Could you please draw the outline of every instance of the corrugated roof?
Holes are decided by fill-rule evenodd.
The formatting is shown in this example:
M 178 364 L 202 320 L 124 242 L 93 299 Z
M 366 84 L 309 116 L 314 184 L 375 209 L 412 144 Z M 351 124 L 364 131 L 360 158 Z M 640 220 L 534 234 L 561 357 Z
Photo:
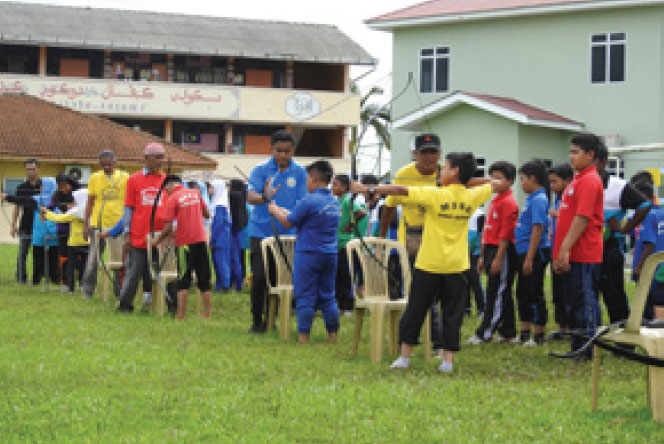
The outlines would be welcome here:
M 4 2 L 0 2 L 0 40 L 19 43 L 28 43 L 89 48 L 204 55 L 218 55 L 347 64 L 372 65 L 376 62 L 366 51 L 336 27 L 331 25 L 295 23 L 135 11 Z
M 105 149 L 115 150 L 120 164 L 142 165 L 144 160 L 143 149 L 148 142 L 158 141 L 164 145 L 168 157 L 174 166 L 192 169 L 216 169 L 216 162 L 197 153 L 187 151 L 174 144 L 166 142 L 150 134 L 133 129 L 90 114 L 85 114 L 26 95 L 5 95 L 0 96 L 0 158 L 19 158 L 34 157 L 40 159 L 59 162 L 82 162 L 97 163 L 99 152 Z
M 520 102 L 514 99 L 489 95 L 473 93 L 462 91 L 460 93 L 471 96 L 486 102 L 528 117 L 533 119 L 567 123 L 578 124 L 578 122 L 573 120 L 548 111 Z
M 417 130 L 418 126 L 435 116 L 455 108 L 460 105 L 469 105 L 520 123 L 525 125 L 538 126 L 571 131 L 580 131 L 584 128 L 582 123 L 542 109 L 521 102 L 516 99 L 461 91 L 456 91 L 438 100 L 394 120 L 393 126 L 398 129 Z
M 461 16 L 469 14 L 474 14 L 503 11 L 533 9 L 555 6 L 576 5 L 587 4 L 591 6 L 615 7 L 622 6 L 629 6 L 637 2 L 626 0 L 431 0 L 394 11 L 366 20 L 366 24 L 377 24 L 388 22 L 399 22 L 418 19 L 431 18 L 443 18 L 447 16 Z M 655 1 L 643 1 L 642 3 L 658 3 Z

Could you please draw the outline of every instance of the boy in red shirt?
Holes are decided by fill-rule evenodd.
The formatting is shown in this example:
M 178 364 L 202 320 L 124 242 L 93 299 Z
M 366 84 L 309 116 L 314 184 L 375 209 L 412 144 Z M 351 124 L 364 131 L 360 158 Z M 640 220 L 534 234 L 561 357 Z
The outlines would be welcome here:
M 490 166 L 489 173 L 494 180 L 492 184 L 493 190 L 496 194 L 491 202 L 486 216 L 478 263 L 478 273 L 485 269 L 488 277 L 485 308 L 482 321 L 475 334 L 467 341 L 472 344 L 478 344 L 490 340 L 496 330 L 499 334 L 497 342 L 517 343 L 512 289 L 516 271 L 515 232 L 518 216 L 518 207 L 510 189 L 516 176 L 516 169 L 514 165 L 505 161 L 497 161 Z
M 565 189 L 557 220 L 553 253 L 553 266 L 556 273 L 563 274 L 568 298 L 570 302 L 570 328 L 574 331 L 593 336 L 596 327 L 601 323 L 601 315 L 598 302 L 598 287 L 603 248 L 603 184 L 594 164 L 597 158 L 602 156 L 606 148 L 600 138 L 592 134 L 579 134 L 572 139 L 569 156 L 571 165 L 576 174 L 571 184 Z M 572 336 L 571 341 L 572 350 L 577 350 L 585 342 L 583 338 Z M 593 349 L 589 348 L 583 357 L 590 358 Z
M 210 216 L 206 205 L 197 188 L 185 188 L 179 176 L 171 175 L 166 178 L 164 186 L 169 196 L 164 206 L 163 217 L 165 224 L 163 229 L 155 241 L 158 244 L 174 233 L 177 252 L 179 276 L 177 283 L 178 312 L 175 319 L 181 320 L 185 318 L 188 292 L 192 282 L 192 270 L 196 273 L 197 285 L 201 292 L 204 305 L 204 312 L 200 317 L 211 318 L 211 300 L 210 269 L 205 229 L 203 219 Z

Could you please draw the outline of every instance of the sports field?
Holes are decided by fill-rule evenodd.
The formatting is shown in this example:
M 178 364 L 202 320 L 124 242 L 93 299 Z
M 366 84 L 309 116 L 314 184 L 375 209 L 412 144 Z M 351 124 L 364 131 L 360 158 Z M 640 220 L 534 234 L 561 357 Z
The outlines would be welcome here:
M 339 344 L 328 345 L 321 318 L 316 318 L 310 346 L 281 343 L 275 331 L 259 336 L 249 335 L 249 297 L 246 293 L 213 294 L 213 321 L 199 320 L 191 311 L 185 323 L 141 314 L 119 315 L 97 298 L 87 301 L 52 288 L 48 293 L 34 287 L 13 285 L 15 247 L 0 246 L 0 391 L 0 443 L 60 443 L 200 443 L 476 443 L 664 443 L 664 426 L 652 422 L 645 398 L 645 369 L 640 365 L 604 354 L 599 412 L 590 412 L 590 365 L 550 358 L 547 352 L 567 350 L 564 344 L 557 343 L 534 349 L 496 344 L 463 347 L 451 376 L 436 373 L 437 361 L 425 362 L 419 350 L 408 372 L 390 372 L 388 356 L 378 365 L 369 362 L 366 339 L 356 360 L 349 355 L 353 319 L 343 318 Z M 465 319 L 463 339 L 468 338 L 479 320 L 474 315 Z

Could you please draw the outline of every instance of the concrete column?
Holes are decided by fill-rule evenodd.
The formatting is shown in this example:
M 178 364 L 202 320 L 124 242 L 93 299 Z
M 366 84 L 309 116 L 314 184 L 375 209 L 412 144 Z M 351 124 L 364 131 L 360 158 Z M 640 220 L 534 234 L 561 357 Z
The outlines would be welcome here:
M 350 91 L 350 65 L 344 65 L 344 92 L 349 93 Z
M 285 87 L 290 89 L 294 88 L 294 61 L 289 59 L 286 63 L 286 71 L 285 75 L 286 79 L 286 83 Z
M 173 123 L 172 119 L 165 119 L 164 124 L 164 139 L 167 141 L 172 142 L 173 140 Z
M 39 48 L 39 76 L 46 76 L 47 74 L 47 47 L 42 45 Z
M 345 159 L 350 158 L 350 151 L 349 153 L 350 146 L 350 142 L 349 138 L 350 134 L 349 135 L 350 131 L 349 127 L 344 127 L 343 131 L 341 132 L 342 136 L 342 144 L 343 150 L 342 155 L 341 157 Z
M 105 51 L 104 49 L 103 70 L 103 78 L 106 79 L 112 79 L 112 55 L 110 50 L 106 49 Z
M 235 70 L 235 58 L 230 56 L 228 57 L 227 58 L 227 82 L 225 83 L 234 84 Z
M 230 151 L 230 147 L 232 146 L 233 140 L 233 126 L 229 124 L 226 128 L 225 132 L 224 143 L 224 147 L 223 152 L 228 154 L 232 154 L 232 151 Z
M 173 82 L 175 78 L 174 67 L 174 58 L 173 54 L 168 54 L 167 57 L 167 78 L 163 80 L 166 81 Z

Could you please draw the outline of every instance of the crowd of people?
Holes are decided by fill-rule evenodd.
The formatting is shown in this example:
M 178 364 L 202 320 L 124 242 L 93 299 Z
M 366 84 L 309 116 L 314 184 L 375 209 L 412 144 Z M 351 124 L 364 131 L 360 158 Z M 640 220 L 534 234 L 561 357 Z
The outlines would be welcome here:
M 72 294 L 78 281 L 85 298 L 92 295 L 96 286 L 98 250 L 103 252 L 107 238 L 125 236 L 124 268 L 113 277 L 119 312 L 131 312 L 139 282 L 143 285 L 144 307 L 150 302 L 152 287 L 148 248 L 169 241 L 175 245 L 179 278 L 168 290 L 167 303 L 177 319 L 185 319 L 188 292 L 195 279 L 204 301 L 203 317 L 211 317 L 212 260 L 216 290 L 242 287 L 245 273 L 251 270 L 251 333 L 265 333 L 267 326 L 267 286 L 261 241 L 271 236 L 296 235 L 295 254 L 292 269 L 299 342 L 308 342 L 315 311 L 321 310 L 330 341 L 336 340 L 342 316 L 351 316 L 355 299 L 362 296 L 362 274 L 358 259 L 347 257 L 346 246 L 351 239 L 373 236 L 390 237 L 405 245 L 413 276 L 410 289 L 402 289 L 398 260 L 389 263 L 390 299 L 410 295 L 399 325 L 400 355 L 391 368 L 407 368 L 427 313 L 431 315 L 431 336 L 441 372 L 452 372 L 455 353 L 460 349 L 461 324 L 474 299 L 480 326 L 466 342 L 477 345 L 491 341 L 532 347 L 571 336 L 571 348 L 576 351 L 601 323 L 600 291 L 612 323 L 626 319 L 630 311 L 623 278 L 628 237 L 634 250 L 633 279 L 637 279 L 648 255 L 664 249 L 664 211 L 659 208 L 651 175 L 640 171 L 629 182 L 606 173 L 608 151 L 599 136 L 581 133 L 570 141 L 569 163 L 547 167 L 541 160 L 531 160 L 518 167 L 504 160 L 491 164 L 488 178 L 476 177 L 477 163 L 472 153 L 449 152 L 441 164 L 441 142 L 436 134 L 420 134 L 414 139 L 413 162 L 401 168 L 387 185 L 370 174 L 357 181 L 344 174 L 335 174 L 329 161 L 319 160 L 304 168 L 293 159 L 296 142 L 291 132 L 280 130 L 273 134 L 271 159 L 255 167 L 246 181 L 185 181 L 179 176 L 162 172 L 166 152 L 159 142 L 146 145 L 144 169 L 131 175 L 116 168 L 116 155 L 110 150 L 99 154 L 99 168 L 83 189 L 71 177 L 39 178 L 37 160 L 25 160 L 27 180 L 12 194 L 1 198 L 16 205 L 11 226 L 12 236 L 18 236 L 17 281 L 26 283 L 26 257 L 32 244 L 34 285 L 44 278 L 63 284 Z M 644 317 L 658 317 L 656 307 L 664 304 L 664 267 L 655 276 Z M 556 330 L 546 336 L 548 320 L 545 279 L 549 267 Z M 517 177 L 527 199 L 520 210 L 511 190 Z M 158 233 L 149 246 L 149 234 Z M 486 288 L 482 284 L 481 274 L 486 274 Z M 589 358 L 590 348 L 580 356 Z

